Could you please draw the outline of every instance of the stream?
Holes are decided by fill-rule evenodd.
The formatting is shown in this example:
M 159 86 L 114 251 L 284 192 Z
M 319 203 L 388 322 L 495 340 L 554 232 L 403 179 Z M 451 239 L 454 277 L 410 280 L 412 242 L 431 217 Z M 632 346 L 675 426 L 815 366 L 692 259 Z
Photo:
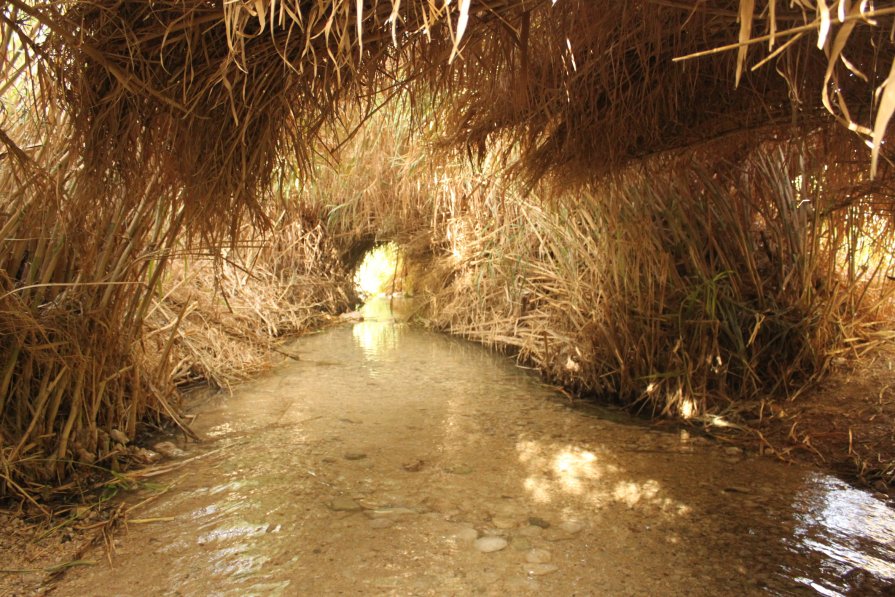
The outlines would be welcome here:
M 117 538 L 111 563 L 100 549 L 86 555 L 96 566 L 72 569 L 55 584 L 53 595 L 555 595 L 890 594 L 895 578 L 895 515 L 872 495 L 811 469 L 740 451 L 682 431 L 661 431 L 607 409 L 579 408 L 534 375 L 482 347 L 393 320 L 385 316 L 303 337 L 287 347 L 300 358 L 288 360 L 265 376 L 201 404 L 194 426 L 206 441 L 182 445 L 185 463 L 138 491 L 129 501 L 150 500 L 130 515 L 131 523 Z

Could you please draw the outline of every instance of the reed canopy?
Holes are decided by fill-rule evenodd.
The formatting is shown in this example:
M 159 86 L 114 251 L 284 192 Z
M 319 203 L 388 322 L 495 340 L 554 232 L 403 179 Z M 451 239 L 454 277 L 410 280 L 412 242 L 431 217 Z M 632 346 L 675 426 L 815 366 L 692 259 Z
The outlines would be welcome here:
M 404 233 L 427 222 L 439 248 L 455 242 L 461 229 L 492 257 L 513 243 L 516 254 L 486 271 L 498 288 L 486 309 L 461 309 L 441 323 L 448 329 L 518 348 L 546 371 L 579 389 L 611 391 L 642 400 L 662 379 L 699 396 L 698 408 L 710 408 L 709 392 L 755 397 L 761 367 L 788 380 L 791 363 L 826 362 L 819 354 L 849 334 L 810 322 L 857 311 L 870 279 L 884 279 L 887 269 L 856 269 L 859 239 L 836 223 L 862 221 L 888 240 L 892 210 L 890 121 L 895 108 L 895 6 L 868 0 L 744 0 L 599 2 L 579 0 L 6 0 L 0 8 L 0 331 L 0 492 L 31 496 L 46 479 L 64 480 L 74 467 L 108 464 L 127 446 L 113 439 L 113 429 L 132 439 L 148 412 L 177 419 L 170 403 L 187 360 L 176 352 L 191 343 L 181 329 L 192 313 L 189 300 L 170 302 L 189 284 L 172 281 L 172 265 L 187 256 L 243 251 L 248 270 L 264 255 L 279 265 L 284 251 L 255 252 L 245 241 L 268 233 L 317 260 L 337 262 L 339 238 L 322 240 L 335 211 L 289 203 L 321 186 L 321 164 L 335 163 L 368 122 L 400 102 L 400 120 L 378 120 L 425 147 L 426 159 L 462 160 L 465 179 L 449 191 L 450 205 L 419 199 L 413 221 L 401 203 Z M 561 260 L 572 237 L 580 239 L 577 260 L 614 259 L 617 270 L 585 271 Z M 651 230 L 649 264 L 630 252 L 637 231 Z M 731 370 L 737 383 L 707 382 L 730 354 L 741 355 Z M 482 327 L 500 309 L 516 318 L 512 333 Z M 826 293 L 843 282 L 856 291 L 831 308 Z M 728 316 L 721 319 L 705 297 L 722 287 Z M 415 193 L 447 171 L 419 167 Z M 534 323 L 575 328 L 549 341 Z M 333 306 L 341 300 L 315 291 L 315 304 Z M 486 278 L 479 266 L 468 260 L 458 270 Z M 523 264 L 535 290 L 516 284 Z M 544 305 L 562 303 L 572 293 L 562 318 Z M 353 227 L 357 234 L 376 235 L 372 221 Z M 271 280 L 284 281 L 284 268 L 270 265 Z M 627 298 L 634 287 L 650 308 Z M 698 324 L 690 337 L 678 328 L 686 322 Z M 380 202 L 392 199 L 396 187 L 382 190 Z M 810 224 L 815 235 L 791 233 Z M 665 294 L 669 280 L 685 286 Z M 314 247 L 301 245 L 314 230 Z M 781 312 L 786 326 L 770 325 Z M 825 202 L 811 202 L 821 187 Z M 605 319 L 610 306 L 620 319 Z

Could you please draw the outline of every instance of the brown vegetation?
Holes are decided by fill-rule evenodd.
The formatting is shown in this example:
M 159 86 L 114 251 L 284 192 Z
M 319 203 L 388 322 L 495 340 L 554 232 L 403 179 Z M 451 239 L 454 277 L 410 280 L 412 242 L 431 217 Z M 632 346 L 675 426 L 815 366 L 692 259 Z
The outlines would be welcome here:
M 75 467 L 112 466 L 127 450 L 113 439 L 113 429 L 131 438 L 147 415 L 175 419 L 176 386 L 206 378 L 224 386 L 259 368 L 272 337 L 302 329 L 322 311 L 344 308 L 346 275 L 335 259 L 372 238 L 395 238 L 441 258 L 431 319 L 441 328 L 492 344 L 508 346 L 564 384 L 670 416 L 707 417 L 747 410 L 774 394 L 792 397 L 824 371 L 831 357 L 886 328 L 891 248 L 891 170 L 883 141 L 895 104 L 891 8 L 848 2 L 756 3 L 750 0 L 690 4 L 653 0 L 601 4 L 583 0 L 337 1 L 151 2 L 9 0 L 0 11 L 2 94 L 0 180 L 0 493 L 28 498 L 48 482 L 61 483 Z M 357 131 L 371 117 L 379 117 L 379 129 Z M 330 171 L 333 152 L 343 163 Z

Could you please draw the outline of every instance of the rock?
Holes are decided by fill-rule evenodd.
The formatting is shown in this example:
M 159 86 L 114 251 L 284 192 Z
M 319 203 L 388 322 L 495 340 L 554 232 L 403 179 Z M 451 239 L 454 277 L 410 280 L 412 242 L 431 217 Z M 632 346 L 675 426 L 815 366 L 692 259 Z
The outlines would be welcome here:
M 743 451 L 739 448 L 734 446 L 724 447 L 724 453 L 728 456 L 734 457 L 738 457 L 742 455 Z
M 539 536 L 543 534 L 544 528 L 537 526 L 528 526 L 519 530 L 519 534 L 522 536 L 531 538 Z
M 509 518 L 500 517 L 496 517 L 491 519 L 491 524 L 498 529 L 510 529 L 516 526 L 515 521 Z
M 390 508 L 379 508 L 367 511 L 366 513 L 370 518 L 379 519 L 394 519 L 409 515 L 415 515 L 419 513 L 413 509 L 402 507 L 394 507 Z
M 353 461 L 361 460 L 367 457 L 366 453 L 360 452 L 348 452 L 343 455 L 346 460 Z
M 477 550 L 483 553 L 490 553 L 500 551 L 506 548 L 508 544 L 507 540 L 501 537 L 491 536 L 486 536 L 475 540 L 475 546 Z
M 167 458 L 177 458 L 187 455 L 184 451 L 177 447 L 174 443 L 165 441 L 167 442 L 158 442 L 151 448 L 156 452 Z
M 549 522 L 541 518 L 537 517 L 529 517 L 528 520 L 529 525 L 543 529 L 547 529 L 551 526 Z
M 558 526 L 563 531 L 571 535 L 574 535 L 580 532 L 584 529 L 584 525 L 578 521 L 565 521 Z
M 558 569 L 557 565 L 542 563 L 530 563 L 523 566 L 523 568 L 528 575 L 533 576 L 542 576 L 550 574 L 557 571 Z
M 117 429 L 113 428 L 109 434 L 112 439 L 116 442 L 126 445 L 130 440 L 126 434 Z
M 329 503 L 329 507 L 334 511 L 341 512 L 354 512 L 359 511 L 363 508 L 359 504 L 352 499 L 344 496 L 340 496 L 335 498 Z
M 526 561 L 533 564 L 544 564 L 550 562 L 552 558 L 552 554 L 548 550 L 535 548 L 530 550 L 526 555 Z
M 376 529 L 381 529 L 388 528 L 394 525 L 394 520 L 386 518 L 378 518 L 370 521 L 370 527 Z
M 162 456 L 157 452 L 143 448 L 138 448 L 133 452 L 133 456 L 139 461 L 145 464 L 152 464 L 158 462 Z
M 459 542 L 471 542 L 475 541 L 478 537 L 478 532 L 475 528 L 467 527 L 456 531 L 451 535 L 453 539 Z

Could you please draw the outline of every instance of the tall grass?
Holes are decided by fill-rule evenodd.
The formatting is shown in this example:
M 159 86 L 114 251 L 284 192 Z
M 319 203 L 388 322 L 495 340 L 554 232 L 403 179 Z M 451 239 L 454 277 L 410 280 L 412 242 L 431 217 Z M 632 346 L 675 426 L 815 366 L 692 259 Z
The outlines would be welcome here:
M 456 243 L 457 274 L 439 298 L 440 310 L 432 315 L 440 327 L 492 345 L 513 347 L 520 357 L 567 386 L 645 408 L 653 414 L 689 417 L 721 412 L 770 395 L 793 396 L 824 371 L 833 353 L 870 338 L 874 326 L 889 314 L 891 286 L 886 276 L 894 265 L 892 228 L 879 218 L 891 189 L 861 181 L 861 170 L 845 164 L 829 167 L 825 155 L 807 143 L 765 144 L 735 163 L 666 157 L 642 167 L 628 169 L 598 189 L 550 197 L 486 194 L 479 205 L 459 216 L 473 241 Z

